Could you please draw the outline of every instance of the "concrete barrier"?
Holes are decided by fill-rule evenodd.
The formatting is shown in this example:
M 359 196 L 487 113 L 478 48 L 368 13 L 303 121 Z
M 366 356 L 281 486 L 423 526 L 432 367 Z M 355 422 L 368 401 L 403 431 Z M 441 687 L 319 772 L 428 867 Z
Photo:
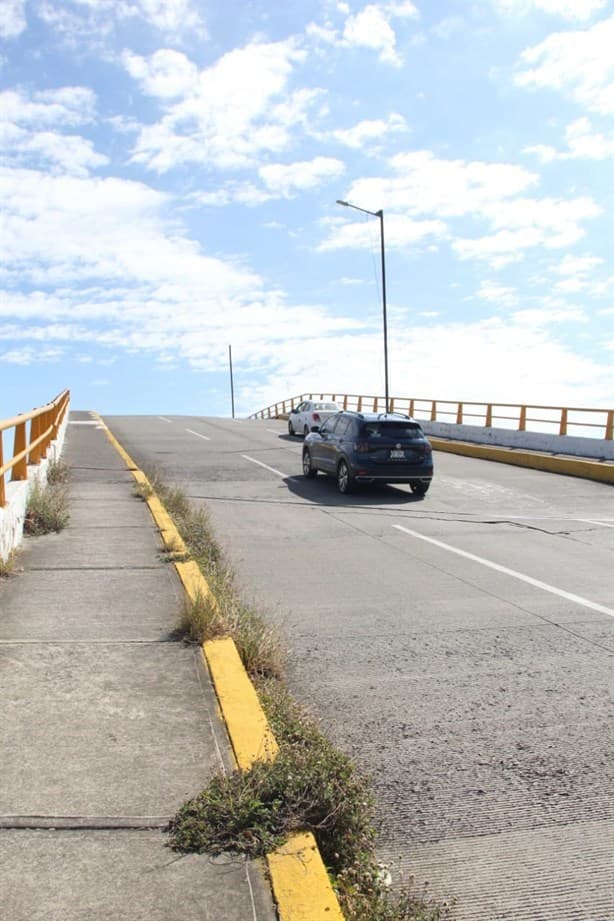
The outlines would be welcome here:
M 0 508 L 0 560 L 6 562 L 11 554 L 21 543 L 23 539 L 23 531 L 28 498 L 34 484 L 44 485 L 47 481 L 47 472 L 50 464 L 58 460 L 60 456 L 64 442 L 68 420 L 68 411 L 58 429 L 58 436 L 50 445 L 47 458 L 42 460 L 36 465 L 27 465 L 27 480 L 11 481 L 6 484 L 6 506 Z

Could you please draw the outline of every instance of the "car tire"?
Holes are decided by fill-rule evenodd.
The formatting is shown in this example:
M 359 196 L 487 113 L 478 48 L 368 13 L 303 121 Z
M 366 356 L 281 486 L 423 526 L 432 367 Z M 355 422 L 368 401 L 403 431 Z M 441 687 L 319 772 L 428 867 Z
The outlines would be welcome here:
M 317 475 L 317 470 L 312 466 L 311 457 L 309 451 L 305 450 L 303 453 L 302 459 L 303 475 L 308 478 L 313 478 Z
M 430 482 L 425 483 L 418 481 L 412 481 L 410 485 L 412 493 L 417 496 L 423 496 L 427 493 L 430 486 Z
M 345 495 L 351 492 L 353 488 L 353 480 L 351 476 L 349 468 L 345 460 L 341 460 L 338 465 L 337 470 L 337 486 L 340 493 Z
M 294 436 L 295 434 L 294 428 L 293 428 L 291 420 L 288 420 L 288 433 L 290 436 Z
M 304 427 L 303 434 L 305 438 L 309 433 L 309 428 L 306 424 Z

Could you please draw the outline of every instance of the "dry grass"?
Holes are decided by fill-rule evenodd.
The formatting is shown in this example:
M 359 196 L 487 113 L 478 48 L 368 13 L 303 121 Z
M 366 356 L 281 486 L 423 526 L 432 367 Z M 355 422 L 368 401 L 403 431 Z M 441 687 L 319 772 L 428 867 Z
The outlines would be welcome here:
M 38 536 L 63 530 L 69 524 L 68 495 L 68 490 L 65 482 L 55 482 L 42 485 L 34 482 L 29 494 L 24 523 L 24 533 L 33 536 Z

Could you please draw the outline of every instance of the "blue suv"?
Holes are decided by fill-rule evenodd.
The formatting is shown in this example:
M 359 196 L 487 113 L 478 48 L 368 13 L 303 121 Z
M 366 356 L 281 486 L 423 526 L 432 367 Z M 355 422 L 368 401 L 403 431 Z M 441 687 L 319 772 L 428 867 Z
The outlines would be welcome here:
M 418 422 L 408 416 L 395 413 L 367 413 L 342 411 L 330 417 L 320 426 L 314 426 L 304 440 L 302 459 L 303 472 L 306 477 L 313 477 L 320 471 L 335 476 L 339 491 L 344 494 L 349 493 L 356 483 L 408 483 L 413 494 L 423 497 L 429 488 L 433 475 L 432 448 Z

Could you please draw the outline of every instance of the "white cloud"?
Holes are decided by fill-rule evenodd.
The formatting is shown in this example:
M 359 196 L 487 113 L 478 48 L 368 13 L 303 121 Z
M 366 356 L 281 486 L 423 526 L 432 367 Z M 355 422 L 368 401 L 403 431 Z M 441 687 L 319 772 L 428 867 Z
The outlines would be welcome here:
M 520 199 L 502 202 L 490 212 L 490 219 L 494 232 L 478 238 L 459 238 L 452 244 L 461 259 L 485 259 L 496 269 L 524 258 L 527 250 L 538 247 L 556 249 L 570 246 L 580 240 L 585 234 L 582 222 L 600 215 L 602 211 L 595 202 L 585 196 L 569 200 L 539 199 Z
M 265 152 L 279 153 L 292 144 L 292 128 L 305 121 L 309 109 L 320 92 L 316 90 L 287 91 L 287 83 L 295 65 L 305 59 L 305 52 L 290 40 L 274 43 L 254 43 L 227 53 L 212 66 L 201 72 L 193 91 L 171 107 L 159 122 L 142 128 L 133 153 L 133 161 L 162 173 L 180 164 L 195 162 L 228 169 L 242 168 L 254 165 L 257 156 Z
M 136 4 L 143 18 L 163 33 L 174 34 L 195 30 L 202 30 L 202 21 L 198 11 L 192 0 L 136 0 Z
M 24 89 L 11 89 L 0 93 L 0 121 L 8 121 L 34 127 L 83 124 L 93 121 L 96 97 L 90 88 L 76 86 L 68 86 L 57 89 L 36 92 L 29 96 Z
M 388 63 L 399 64 L 401 60 L 396 50 L 396 36 L 383 7 L 374 4 L 370 4 L 357 14 L 349 16 L 346 21 L 343 33 L 344 42 L 349 46 L 365 47 L 379 52 L 379 56 L 381 60 Z
M 491 281 L 482 281 L 476 295 L 480 299 L 490 302 L 502 307 L 510 307 L 515 305 L 518 301 L 518 293 L 514 288 Z
M 386 248 L 409 249 L 425 244 L 428 240 L 445 238 L 447 234 L 446 224 L 439 220 L 423 220 L 413 219 L 397 214 L 386 214 L 384 217 Z M 322 251 L 330 251 L 344 248 L 379 251 L 379 230 L 373 219 L 363 220 L 357 215 L 355 220 L 329 219 L 324 223 L 330 228 L 329 237 L 320 243 L 318 249 Z
M 25 5 L 25 0 L 4 0 L 0 6 L 0 38 L 10 39 L 18 37 L 26 28 Z
M 550 145 L 532 145 L 524 148 L 523 153 L 536 155 L 542 163 L 549 163 L 558 160 L 585 159 L 595 159 L 600 160 L 610 158 L 614 153 L 614 135 L 606 135 L 595 132 L 588 118 L 584 117 L 576 120 L 567 126 L 565 134 L 567 145 L 567 150 L 560 150 Z
M 520 86 L 532 89 L 553 89 L 569 94 L 588 109 L 598 113 L 607 114 L 614 111 L 614 55 L 612 51 L 614 44 L 614 16 L 597 23 L 587 30 L 554 33 L 539 44 L 522 52 L 520 68 L 514 80 Z
M 197 33 L 202 39 L 208 35 L 196 4 L 190 0 L 41 0 L 36 11 L 40 18 L 64 37 L 65 41 L 74 46 L 85 40 L 95 45 L 100 43 L 102 39 L 111 35 L 117 24 L 133 19 L 144 21 L 165 35 L 176 37 L 186 33 Z
M 590 19 L 606 5 L 606 0 L 495 0 L 496 4 L 503 13 L 527 15 L 537 11 L 557 16 L 572 21 L 585 21 Z
M 144 58 L 129 51 L 123 51 L 122 60 L 129 74 L 138 81 L 143 92 L 149 95 L 163 99 L 170 99 L 184 97 L 195 91 L 198 79 L 198 71 L 195 65 L 182 53 L 169 49 L 159 49 L 148 59 Z
M 61 134 L 54 132 L 40 132 L 34 133 L 20 132 L 21 137 L 12 136 L 8 152 L 11 161 L 22 162 L 33 161 L 37 163 L 45 162 L 50 164 L 52 170 L 71 174 L 77 176 L 87 176 L 90 170 L 106 165 L 109 161 L 107 157 L 96 152 L 93 148 L 92 142 L 79 136 Z M 4 147 L 2 135 L 0 132 L 0 150 Z
M 381 141 L 390 133 L 403 132 L 409 129 L 403 116 L 397 113 L 391 113 L 387 119 L 364 120 L 347 129 L 338 129 L 330 133 L 333 138 L 346 146 L 356 149 L 363 147 L 368 141 Z
M 258 172 L 266 187 L 273 193 L 288 197 L 297 190 L 302 190 L 315 187 L 330 179 L 338 177 L 343 174 L 345 167 L 340 160 L 330 157 L 317 157 L 309 161 L 300 161 L 288 164 L 271 164 L 261 167 Z
M 614 135 L 606 136 L 593 131 L 590 121 L 586 118 L 581 118 L 568 125 L 566 132 L 566 138 L 569 148 L 567 156 L 571 158 L 606 159 L 614 155 Z
M 488 163 L 479 161 L 447 160 L 435 157 L 431 151 L 420 150 L 395 155 L 389 161 L 395 175 L 388 178 L 359 179 L 352 184 L 345 198 L 370 210 L 377 210 L 380 206 L 398 211 L 406 210 L 411 216 L 433 214 L 440 218 L 490 214 L 498 203 L 525 191 L 538 182 L 538 176 L 522 167 L 511 164 Z
M 390 163 L 396 175 L 392 177 L 362 179 L 354 182 L 344 197 L 352 203 L 374 211 L 382 206 L 386 211 L 386 226 L 391 222 L 392 232 L 386 235 L 392 245 L 405 246 L 429 236 L 440 239 L 449 238 L 455 251 L 461 259 L 483 259 L 497 269 L 524 257 L 527 250 L 537 247 L 560 248 L 577 242 L 585 234 L 581 222 L 601 215 L 601 208 L 591 199 L 583 196 L 568 200 L 526 198 L 521 194 L 537 183 L 537 175 L 515 165 L 438 159 L 430 151 L 415 151 L 391 157 Z M 367 230 L 355 221 L 349 224 L 330 223 L 331 234 L 319 248 L 326 249 L 364 245 Z M 462 235 L 454 238 L 451 227 L 461 218 L 472 218 L 481 228 L 486 222 L 491 232 L 473 237 L 466 236 L 470 225 L 463 224 Z M 392 224 L 390 212 L 395 214 Z

